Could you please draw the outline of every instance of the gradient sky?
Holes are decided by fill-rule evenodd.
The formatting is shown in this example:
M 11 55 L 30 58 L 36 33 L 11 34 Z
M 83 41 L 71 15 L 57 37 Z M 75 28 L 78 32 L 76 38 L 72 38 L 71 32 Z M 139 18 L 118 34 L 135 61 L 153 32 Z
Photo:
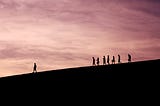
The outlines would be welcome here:
M 87 66 L 92 64 L 91 57 L 93 56 L 102 58 L 103 55 L 109 55 L 111 56 L 120 54 L 123 62 L 127 62 L 127 54 L 129 53 L 133 56 L 133 61 L 139 61 L 143 60 L 156 59 L 160 58 L 160 0 L 0 0 L 0 70 L 0 77 L 5 76 L 24 73 L 28 73 L 32 72 L 33 63 L 36 62 L 38 66 L 38 71 L 48 70 L 55 69 L 59 69 L 71 67 Z

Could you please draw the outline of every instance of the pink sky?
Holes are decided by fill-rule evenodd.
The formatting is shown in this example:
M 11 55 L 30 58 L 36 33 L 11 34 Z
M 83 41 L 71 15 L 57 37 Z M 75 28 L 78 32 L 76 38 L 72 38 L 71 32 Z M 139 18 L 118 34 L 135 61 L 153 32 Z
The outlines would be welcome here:
M 0 62 L 0 77 L 5 76 L 32 72 L 33 63 L 36 62 L 38 66 L 38 71 L 50 70 L 55 69 L 61 69 L 71 67 L 87 66 L 92 64 L 91 57 L 93 56 L 102 58 L 103 55 L 109 55 L 111 56 L 120 54 L 123 62 L 127 62 L 127 54 L 129 53 L 133 56 L 133 61 L 138 61 L 145 60 L 156 59 L 160 58 L 160 8 L 160 0 L 0 0 Z

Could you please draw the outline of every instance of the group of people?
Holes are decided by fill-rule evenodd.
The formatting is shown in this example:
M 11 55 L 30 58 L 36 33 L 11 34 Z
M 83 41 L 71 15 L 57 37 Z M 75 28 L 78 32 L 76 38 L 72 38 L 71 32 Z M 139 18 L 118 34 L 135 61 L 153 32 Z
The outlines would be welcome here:
M 100 65 L 100 61 L 99 56 L 96 60 L 93 56 L 92 58 L 93 62 L 92 64 L 93 66 Z M 109 64 L 108 65 L 110 64 L 110 58 L 108 54 L 107 58 L 107 62 L 106 59 L 106 58 L 107 57 L 103 56 L 103 65 Z M 35 62 L 33 68 L 33 73 L 37 73 L 37 65 Z M 114 55 L 111 61 L 112 64 L 115 64 L 115 57 Z M 128 62 L 131 62 L 131 56 L 132 55 L 128 54 Z M 118 63 L 121 63 L 121 58 L 119 54 L 118 55 Z
M 92 64 L 93 66 L 100 65 L 100 60 L 99 56 L 96 60 L 93 56 L 92 59 L 93 63 Z M 108 54 L 107 59 L 107 61 L 105 56 L 103 56 L 103 65 L 109 64 L 108 65 L 110 64 L 110 58 Z M 115 64 L 116 63 L 115 58 L 115 56 L 113 56 L 111 62 L 111 64 Z M 131 56 L 132 55 L 128 54 L 128 62 L 131 62 Z M 120 62 L 121 64 L 121 58 L 119 54 L 118 55 L 118 60 L 117 58 L 119 64 Z

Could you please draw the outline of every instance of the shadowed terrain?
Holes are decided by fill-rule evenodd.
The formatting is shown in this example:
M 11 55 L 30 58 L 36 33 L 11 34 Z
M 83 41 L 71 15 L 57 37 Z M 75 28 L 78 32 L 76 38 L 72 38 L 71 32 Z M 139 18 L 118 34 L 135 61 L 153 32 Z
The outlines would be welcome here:
M 35 73 L 29 73 L 18 75 L 4 77 L 0 78 L 0 80 L 41 80 L 65 81 L 69 80 L 70 81 L 76 81 L 74 80 L 80 81 L 95 80 L 112 81 L 129 81 L 127 80 L 134 81 L 138 81 L 136 80 L 145 81 L 158 81 L 160 74 L 160 59 L 158 59 L 156 60 L 141 61 L 137 62 L 125 63 L 111 65 L 107 65 L 93 66 L 80 67 L 65 69 L 55 70 L 51 70 Z

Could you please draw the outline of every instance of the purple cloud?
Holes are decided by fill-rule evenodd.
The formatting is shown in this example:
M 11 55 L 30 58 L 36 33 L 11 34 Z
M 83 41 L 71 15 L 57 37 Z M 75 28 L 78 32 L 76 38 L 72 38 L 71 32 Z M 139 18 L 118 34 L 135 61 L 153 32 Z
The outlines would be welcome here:
M 53 69 L 86 65 L 90 65 L 90 57 L 94 56 L 97 57 L 101 57 L 108 54 L 112 56 L 113 55 L 121 54 L 123 60 L 125 63 L 127 53 L 131 53 L 133 55 L 134 61 L 159 58 L 160 50 L 159 52 L 160 47 L 159 43 L 160 39 L 160 33 L 159 28 L 160 22 L 159 18 L 160 14 L 159 6 L 160 8 L 160 0 L 91 0 L 26 0 L 28 1 L 20 0 L 0 0 L 0 25 L 1 23 L 0 30 L 1 34 L 0 39 L 0 46 L 1 44 L 0 53 L 0 63 L 4 65 L 1 66 L 4 71 L 13 69 L 15 70 L 11 72 L 1 72 L 0 76 L 9 75 L 9 74 L 18 73 L 16 70 L 20 70 L 24 69 L 24 72 L 28 72 L 31 67 L 33 61 L 38 61 L 40 66 L 40 70 Z

